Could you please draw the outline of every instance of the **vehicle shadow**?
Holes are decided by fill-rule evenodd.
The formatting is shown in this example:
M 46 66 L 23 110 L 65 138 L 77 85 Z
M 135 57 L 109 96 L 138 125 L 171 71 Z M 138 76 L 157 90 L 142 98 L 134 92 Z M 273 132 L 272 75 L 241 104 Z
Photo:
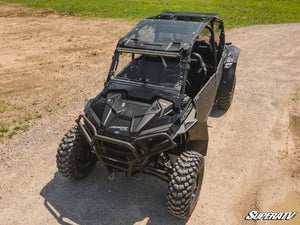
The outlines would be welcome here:
M 209 115 L 209 116 L 214 118 L 218 118 L 224 115 L 225 113 L 226 115 L 227 110 L 221 110 L 219 109 L 215 106 L 214 106 Z
M 107 178 L 109 174 L 99 165 L 98 164 L 87 178 L 77 181 L 69 180 L 56 171 L 53 179 L 41 190 L 40 194 L 44 199 L 44 205 L 57 221 L 60 224 L 111 224 L 115 225 L 128 224 L 133 224 L 140 221 L 144 221 L 140 224 L 154 225 L 161 224 L 181 225 L 186 224 L 187 220 L 180 219 L 173 216 L 168 213 L 166 205 L 166 200 L 167 184 L 151 176 L 142 175 L 126 179 L 123 173 L 117 174 L 115 180 L 111 181 Z

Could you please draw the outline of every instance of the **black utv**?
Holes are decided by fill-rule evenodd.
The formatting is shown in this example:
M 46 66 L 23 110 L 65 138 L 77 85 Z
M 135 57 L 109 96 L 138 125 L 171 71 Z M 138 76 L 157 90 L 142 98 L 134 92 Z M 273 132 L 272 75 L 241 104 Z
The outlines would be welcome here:
M 85 101 L 84 113 L 80 115 L 76 121 L 77 125 L 66 134 L 59 146 L 57 154 L 57 168 L 65 176 L 72 179 L 78 179 L 86 176 L 92 169 L 97 161 L 112 174 L 121 171 L 125 172 L 127 177 L 140 173 L 150 174 L 156 176 L 169 183 L 167 198 L 167 205 L 169 212 L 178 217 L 185 218 L 190 216 L 197 202 L 203 178 L 204 168 L 204 157 L 207 153 L 208 139 L 207 119 L 213 107 L 224 110 L 228 109 L 232 101 L 235 85 L 235 72 L 240 50 L 229 43 L 225 43 L 224 22 L 214 14 L 201 13 L 164 12 L 162 14 L 143 20 L 134 27 L 130 32 L 120 39 L 115 50 L 108 76 L 101 93 L 94 98 Z

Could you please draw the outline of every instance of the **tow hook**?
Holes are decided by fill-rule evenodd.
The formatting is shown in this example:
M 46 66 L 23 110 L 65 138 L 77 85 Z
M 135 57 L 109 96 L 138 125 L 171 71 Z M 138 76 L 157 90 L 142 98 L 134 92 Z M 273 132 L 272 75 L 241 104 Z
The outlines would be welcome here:
M 110 173 L 110 175 L 108 177 L 109 180 L 113 181 L 115 178 L 115 172 L 114 172 Z

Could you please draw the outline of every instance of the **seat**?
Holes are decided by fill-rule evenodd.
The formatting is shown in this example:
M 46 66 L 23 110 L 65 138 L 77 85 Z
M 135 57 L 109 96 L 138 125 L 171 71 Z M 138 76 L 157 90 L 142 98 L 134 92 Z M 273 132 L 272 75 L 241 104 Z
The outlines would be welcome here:
M 202 41 L 199 42 L 194 51 L 198 53 L 202 56 L 205 63 L 208 67 L 209 67 L 213 66 L 214 58 L 212 47 L 210 42 L 202 40 Z

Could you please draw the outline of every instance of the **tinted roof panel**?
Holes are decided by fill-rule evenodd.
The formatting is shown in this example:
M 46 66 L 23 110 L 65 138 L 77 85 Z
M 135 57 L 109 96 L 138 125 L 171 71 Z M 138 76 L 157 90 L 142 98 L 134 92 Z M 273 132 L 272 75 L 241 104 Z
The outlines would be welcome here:
M 199 22 L 203 22 L 208 23 L 211 19 L 217 15 L 216 13 L 199 13 L 181 12 L 162 12 L 161 14 L 151 18 L 154 19 L 160 19 L 171 20 L 188 21 Z
M 198 35 L 205 25 L 204 23 L 167 20 L 145 19 L 139 23 L 135 28 L 128 33 L 125 37 L 134 40 L 138 40 L 139 42 L 163 43 L 177 42 L 184 43 L 188 43 Z
M 133 48 L 138 49 L 143 49 L 176 52 L 180 51 L 183 47 L 191 44 L 195 41 L 200 33 L 205 27 L 209 22 L 216 14 L 200 13 L 193 13 L 171 12 L 163 12 L 163 13 L 154 17 L 143 20 L 119 41 L 119 47 Z

